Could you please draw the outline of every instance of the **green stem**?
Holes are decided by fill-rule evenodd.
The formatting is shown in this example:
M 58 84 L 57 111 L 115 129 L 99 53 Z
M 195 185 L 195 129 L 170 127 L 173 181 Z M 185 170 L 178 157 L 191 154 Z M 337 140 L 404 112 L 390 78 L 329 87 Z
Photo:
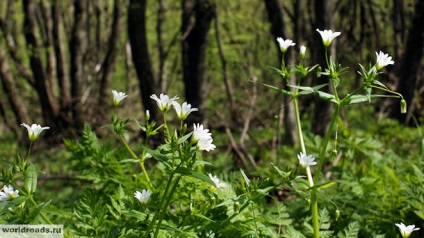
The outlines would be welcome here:
M 159 210 L 156 212 L 143 237 L 147 238 L 149 237 L 149 233 L 155 223 L 156 220 L 160 214 L 161 213 L 163 212 L 162 209 L 167 199 L 167 195 L 170 185 L 171 187 L 172 180 L 175 174 L 173 171 L 168 179 L 166 187 L 162 197 L 161 201 L 159 205 Z
M 30 156 L 32 148 L 33 142 L 34 141 L 31 141 L 28 149 L 27 157 L 27 161 L 29 161 Z
M 340 101 L 341 106 L 342 105 L 347 101 L 358 92 L 363 89 L 365 85 L 362 85 L 362 86 L 356 89 L 351 93 L 349 94 L 344 98 Z
M 299 110 L 298 101 L 297 97 L 293 97 L 294 107 L 295 111 L 296 123 L 298 134 L 300 144 L 302 153 L 306 154 L 306 149 L 303 137 L 303 134 L 301 126 L 300 115 Z
M 312 219 L 314 234 L 314 238 L 318 238 L 320 237 L 319 228 L 319 218 L 318 205 L 317 196 L 317 192 L 316 188 L 313 188 L 311 191 L 311 205 L 312 215 Z
M 389 93 L 394 94 L 398 96 L 402 99 L 404 99 L 402 94 L 401 94 L 397 92 L 395 92 L 385 88 L 373 85 L 371 85 L 371 87 L 384 91 Z
M 126 148 L 134 159 L 140 161 L 139 163 L 141 167 L 143 173 L 145 177 L 148 184 L 149 189 L 152 191 L 153 191 L 153 186 L 145 168 L 144 163 L 144 159 L 139 160 L 140 159 L 137 156 L 129 146 L 125 140 L 122 135 L 119 135 L 120 138 Z
M 167 198 L 165 203 L 164 203 L 162 211 L 159 216 L 159 218 L 153 238 L 154 236 L 154 238 L 158 237 L 158 235 L 163 218 L 166 212 L 166 208 L 167 208 L 172 199 L 172 195 L 175 191 L 175 189 L 176 189 L 180 179 L 181 179 L 182 176 L 179 176 L 175 181 L 172 187 L 170 192 L 166 198 Z
M 316 189 L 312 189 L 311 192 L 311 203 L 312 219 L 312 223 L 314 232 L 314 236 L 315 238 L 319 238 L 320 234 L 319 233 L 319 221 L 318 210 L 317 193 Z M 301 124 L 298 102 L 297 97 L 293 97 L 293 99 L 295 111 L 296 122 L 298 134 L 302 152 L 306 155 L 306 149 L 303 137 L 303 134 Z M 309 182 L 310 187 L 314 187 L 314 183 L 310 168 L 308 165 L 306 168 L 307 177 Z
M 317 183 L 319 180 L 320 175 L 323 164 L 325 160 L 325 155 L 326 151 L 330 138 L 331 134 L 335 127 L 337 123 L 338 116 L 340 111 L 340 105 L 338 104 L 336 104 L 335 110 L 334 110 L 331 122 L 325 137 L 320 147 L 321 148 L 319 156 L 319 161 L 317 170 L 316 170 L 314 182 Z

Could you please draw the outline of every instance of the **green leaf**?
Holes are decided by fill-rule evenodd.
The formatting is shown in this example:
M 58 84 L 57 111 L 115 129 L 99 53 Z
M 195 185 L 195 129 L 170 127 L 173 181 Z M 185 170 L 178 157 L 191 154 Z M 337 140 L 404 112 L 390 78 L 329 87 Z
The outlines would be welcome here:
M 337 100 L 336 100 L 334 95 L 324 92 L 320 91 L 317 91 L 318 94 L 320 98 L 326 101 L 328 101 L 336 104 L 338 103 Z
M 6 205 L 2 208 L 4 209 L 0 212 L 0 215 L 2 215 L 8 211 L 9 209 L 10 208 L 15 207 L 26 201 L 31 197 L 29 196 L 20 196 L 15 198 L 11 201 L 8 201 Z M 2 202 L 5 203 L 7 202 Z
M 189 134 L 182 136 L 184 137 L 179 138 L 177 142 L 178 145 L 186 141 L 187 141 L 188 137 L 189 139 L 190 137 L 193 133 L 194 132 L 192 132 L 188 133 Z
M 144 131 L 146 132 L 147 128 L 138 120 L 135 118 L 134 119 L 139 127 Z
M 342 231 L 340 231 L 337 235 L 338 238 L 357 238 L 360 228 L 359 223 L 355 221 L 356 222 L 353 222 L 349 223 L 348 227 L 347 227 Z
M 258 84 L 262 84 L 261 85 L 274 90 L 279 92 L 285 95 L 290 95 L 291 97 L 292 93 L 292 92 L 287 91 L 274 86 L 267 84 L 258 82 L 260 83 Z
M 271 163 L 271 165 L 282 178 L 285 179 L 289 177 L 290 177 L 291 173 L 291 171 L 287 172 L 282 171 L 273 163 Z
M 37 208 L 31 212 L 28 218 L 28 219 L 32 221 L 33 220 L 38 216 L 42 209 L 46 207 L 46 206 L 50 204 L 51 200 L 47 201 L 49 202 L 40 203 L 42 204 L 37 205 Z
M 318 189 L 319 188 L 324 188 L 322 189 L 328 188 L 336 184 L 338 182 L 336 181 L 332 181 L 328 182 L 316 185 L 310 188 L 310 189 L 314 188 Z
M 240 171 L 244 180 L 247 185 L 248 188 L 250 185 L 250 181 L 242 169 L 240 169 Z
M 174 171 L 181 174 L 182 175 L 187 176 L 201 180 L 210 184 L 211 185 L 216 186 L 216 184 L 206 175 L 200 172 L 195 170 L 191 170 L 187 168 L 181 167 L 179 167 Z
M 375 84 L 382 87 L 386 89 L 388 89 L 384 84 L 377 80 L 375 80 L 374 79 L 373 84 Z
M 35 192 L 37 187 L 37 172 L 34 165 L 32 163 L 28 168 L 27 172 L 25 176 L 25 180 L 24 184 L 26 189 L 27 189 L 28 194 L 31 194 Z
M 170 165 L 168 161 L 171 159 L 162 154 L 157 150 L 153 150 L 147 147 L 143 146 L 143 149 L 148 153 L 155 159 L 159 162 L 163 163 L 165 165 L 169 168 L 170 168 Z
M 305 95 L 318 92 L 318 90 L 328 85 L 326 84 L 322 84 L 314 87 L 304 86 L 288 85 L 288 87 L 289 87 L 301 90 L 299 93 L 296 94 L 300 95 Z

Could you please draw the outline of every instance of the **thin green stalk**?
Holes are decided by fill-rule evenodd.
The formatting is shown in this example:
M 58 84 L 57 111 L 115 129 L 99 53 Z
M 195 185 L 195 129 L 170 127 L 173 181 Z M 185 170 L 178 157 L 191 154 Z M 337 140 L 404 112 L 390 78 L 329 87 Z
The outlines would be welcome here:
M 388 89 L 374 85 L 371 85 L 371 87 L 384 91 L 390 93 L 394 94 L 398 96 L 402 99 L 403 99 L 403 95 L 397 92 L 392 91 Z
M 145 177 L 147 182 L 148 182 L 148 186 L 151 191 L 153 191 L 153 186 L 148 175 L 144 165 L 144 159 L 142 159 L 139 163 L 141 167 L 143 173 Z M 129 146 L 125 140 L 122 135 L 119 135 L 120 138 L 126 148 L 134 159 L 139 160 L 139 158 L 137 156 Z
M 33 142 L 34 141 L 31 141 L 28 149 L 27 157 L 27 161 L 29 161 L 30 156 L 32 148 Z
M 315 238 L 319 238 L 319 227 L 318 204 L 317 200 L 316 189 L 312 189 L 311 192 L 311 202 L 312 220 L 314 235 Z M 296 122 L 299 139 L 301 147 L 302 153 L 306 154 L 306 149 L 303 137 L 303 134 L 301 124 L 298 102 L 298 101 L 296 97 L 293 98 L 293 99 L 295 111 Z M 314 187 L 314 183 L 310 168 L 311 167 L 307 166 L 306 169 L 308 179 L 310 187 Z
M 316 188 L 313 188 L 311 191 L 311 204 L 312 216 L 312 220 L 314 232 L 314 238 L 318 238 L 320 237 L 319 228 L 319 220 L 318 205 L 317 196 L 317 192 Z
M 146 238 L 150 237 L 149 236 L 149 233 L 155 223 L 156 220 L 160 214 L 160 213 L 164 212 L 162 210 L 162 208 L 167 199 L 167 195 L 170 185 L 171 187 L 172 180 L 175 174 L 173 171 L 168 179 L 166 187 L 162 197 L 162 199 L 159 205 L 159 210 L 156 212 L 143 237 Z
M 300 116 L 298 103 L 298 99 L 295 97 L 293 97 L 294 108 L 295 110 L 296 123 L 299 139 L 300 144 L 302 153 L 305 153 L 306 155 L 306 149 L 303 137 L 303 134 L 301 126 Z
M 336 104 L 335 110 L 334 110 L 331 122 L 325 137 L 320 147 L 321 148 L 319 156 L 319 161 L 317 169 L 315 175 L 314 181 L 316 184 L 319 180 L 320 175 L 323 164 L 325 160 L 325 155 L 326 151 L 330 138 L 331 134 L 334 129 L 336 125 L 340 110 L 340 105 L 338 104 Z
M 154 235 L 153 237 L 156 238 L 158 235 L 160 228 L 160 226 L 163 220 L 164 214 L 165 216 L 166 208 L 167 208 L 169 204 L 172 199 L 172 194 L 174 193 L 177 186 L 182 176 L 180 175 L 176 180 L 173 185 L 170 192 L 167 197 L 166 201 L 163 206 L 162 212 L 160 213 L 159 218 Z

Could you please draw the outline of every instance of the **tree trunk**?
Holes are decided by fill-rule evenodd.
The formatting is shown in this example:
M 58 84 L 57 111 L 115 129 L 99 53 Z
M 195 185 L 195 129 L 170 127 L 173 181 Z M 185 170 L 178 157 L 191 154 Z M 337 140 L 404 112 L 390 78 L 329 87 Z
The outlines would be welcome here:
M 72 114 L 76 130 L 82 129 L 84 121 L 83 113 L 83 104 L 82 100 L 83 92 L 83 83 L 86 79 L 86 74 L 84 68 L 84 57 L 86 53 L 88 44 L 87 41 L 88 38 L 86 26 L 87 20 L 87 0 L 79 0 L 74 2 L 74 25 L 72 30 L 72 34 L 70 43 L 71 65 L 71 70 L 70 75 L 71 80 Z
M 268 19 L 271 24 L 271 34 L 273 35 L 276 48 L 279 53 L 279 59 L 281 63 L 282 58 L 282 54 L 278 43 L 276 40 L 277 36 L 287 40 L 285 32 L 286 28 L 284 21 L 282 9 L 278 0 L 265 0 L 265 3 L 268 15 Z M 298 142 L 298 136 L 296 126 L 294 106 L 289 96 L 283 96 L 283 101 L 281 105 L 283 109 L 283 115 L 280 114 L 280 118 L 283 117 L 285 136 L 284 141 L 285 139 L 286 144 L 293 145 Z M 282 84 L 285 90 L 290 90 L 284 81 Z M 291 59 L 289 52 L 291 51 L 286 52 L 287 59 Z
M 63 32 L 61 26 L 63 10 L 60 8 L 60 4 L 56 3 L 52 6 L 53 22 L 53 43 L 56 61 L 57 80 L 59 88 L 60 95 L 59 99 L 60 109 L 60 115 L 61 121 L 59 122 L 61 127 L 64 128 L 69 127 L 72 123 L 71 100 L 71 89 L 69 76 L 69 72 L 65 58 L 66 54 L 62 42 L 64 42 L 63 36 Z
M 154 74 L 148 49 L 146 26 L 146 0 L 131 0 L 128 9 L 128 33 L 131 45 L 132 57 L 138 78 L 142 102 L 145 110 L 149 110 L 152 120 L 158 121 L 159 119 L 160 112 L 155 102 L 149 97 L 153 94 L 157 94 L 158 92 L 157 81 Z
M 417 80 L 422 61 L 424 45 L 424 1 L 418 1 L 415 7 L 415 11 L 411 26 L 409 30 L 404 56 L 398 73 L 397 74 L 399 79 L 398 92 L 402 94 L 409 108 L 408 112 L 405 114 L 400 114 L 400 104 L 398 103 L 394 104 L 391 116 L 398 119 L 401 123 L 409 124 L 413 111 L 414 95 L 416 91 Z
M 313 117 L 311 128 L 313 133 L 323 136 L 326 134 L 329 123 L 331 119 L 331 104 L 323 100 L 315 100 L 315 107 L 313 113 Z M 328 1 L 322 0 L 315 0 L 314 8 L 315 10 L 315 20 L 312 26 L 314 31 L 318 28 L 321 30 L 329 29 L 331 26 L 330 19 L 331 13 L 328 9 Z M 312 62 L 316 62 L 320 65 L 322 69 L 325 69 L 327 66 L 325 58 L 325 48 L 322 42 L 322 38 L 317 31 L 313 38 L 314 42 L 312 54 Z M 324 76 L 319 77 L 315 81 L 317 85 L 329 83 L 328 77 Z M 327 86 L 321 89 L 323 91 L 327 91 L 327 92 L 331 90 L 329 86 Z M 333 48 L 335 43 L 332 42 Z
M 98 105 L 99 111 L 98 111 L 101 118 L 106 118 L 106 114 L 107 106 L 110 105 L 111 100 L 110 94 L 111 96 L 110 84 L 114 63 L 116 59 L 117 54 L 118 42 L 120 38 L 121 34 L 122 26 L 122 8 L 123 2 L 119 0 L 114 0 L 114 14 L 112 26 L 112 31 L 110 37 L 109 36 L 108 50 L 102 64 L 102 70 L 100 83 L 99 94 L 99 100 Z
M 209 31 L 211 23 L 215 16 L 216 6 L 214 2 L 209 0 L 183 0 L 182 5 L 182 26 L 181 30 L 182 34 L 182 39 L 183 74 L 185 89 L 185 95 L 186 101 L 194 107 L 198 108 L 199 112 L 194 112 L 190 114 L 189 123 L 199 122 L 203 122 L 205 116 L 204 103 L 207 96 L 206 83 L 206 51 Z
M 3 89 L 6 93 L 8 97 L 9 103 L 14 114 L 16 119 L 16 125 L 19 125 L 24 122 L 28 124 L 32 123 L 26 112 L 27 108 L 25 104 L 23 103 L 19 93 L 16 86 L 15 80 L 10 70 L 10 67 L 5 58 L 5 53 L 1 47 L 0 49 L 0 78 L 2 83 Z M 16 126 L 12 128 L 16 128 Z
M 41 57 L 43 52 L 40 45 L 39 41 L 36 36 L 37 35 L 36 24 L 37 21 L 35 17 L 36 15 L 36 5 L 35 1 L 31 0 L 23 0 L 23 6 L 25 14 L 24 27 L 24 32 L 28 50 L 30 51 L 29 59 L 35 82 L 34 86 L 39 97 L 41 105 L 41 109 L 44 122 L 48 125 L 53 129 L 58 129 L 56 118 L 58 114 L 58 105 L 56 101 L 52 92 L 51 81 L 48 77 L 52 75 L 46 73 L 43 66 Z

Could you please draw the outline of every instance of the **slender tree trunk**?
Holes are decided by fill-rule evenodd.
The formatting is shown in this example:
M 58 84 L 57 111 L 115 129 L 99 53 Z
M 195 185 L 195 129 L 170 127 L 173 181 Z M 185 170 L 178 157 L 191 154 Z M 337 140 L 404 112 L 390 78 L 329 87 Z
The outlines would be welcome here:
M 189 123 L 196 122 L 202 122 L 205 116 L 204 103 L 207 96 L 206 83 L 206 51 L 209 31 L 211 23 L 215 16 L 216 6 L 213 0 L 183 0 L 182 5 L 183 10 L 182 19 L 182 26 L 181 31 L 183 36 L 182 43 L 183 71 L 183 76 L 184 80 L 186 101 L 190 103 L 194 107 L 199 108 L 199 111 L 191 114 L 189 119 Z
M 281 6 L 278 0 L 265 0 L 265 3 L 268 15 L 268 19 L 271 24 L 271 32 L 274 37 L 275 45 L 279 53 L 279 58 L 281 62 L 282 56 L 278 42 L 276 40 L 277 36 L 287 40 L 285 31 L 286 27 L 284 20 Z M 283 117 L 283 121 L 285 133 L 285 139 L 286 144 L 293 145 L 298 142 L 298 138 L 295 119 L 294 106 L 292 102 L 290 97 L 284 95 L 281 106 L 283 110 L 283 115 L 280 114 L 280 118 Z M 285 90 L 290 90 L 284 81 L 282 84 Z M 286 59 L 290 59 L 290 51 L 286 51 Z
M 158 121 L 159 119 L 160 112 L 155 102 L 149 97 L 153 94 L 157 94 L 158 92 L 157 81 L 154 74 L 148 49 L 146 26 L 146 0 L 131 0 L 128 9 L 128 33 L 131 45 L 132 57 L 138 78 L 142 102 L 145 110 L 149 110 L 152 120 Z
M 122 28 L 122 19 L 123 15 L 122 8 L 123 2 L 119 0 L 114 0 L 114 14 L 112 26 L 112 30 L 111 34 L 109 38 L 108 50 L 102 64 L 102 76 L 100 81 L 99 96 L 98 106 L 99 110 L 99 114 L 102 119 L 106 117 L 106 113 L 107 107 L 111 102 L 110 98 L 111 93 L 110 89 L 110 85 L 113 68 L 116 58 L 118 45 L 121 34 Z
M 400 114 L 400 104 L 398 103 L 394 104 L 391 116 L 398 119 L 401 123 L 409 124 L 413 111 L 413 106 L 416 89 L 418 74 L 422 63 L 424 44 L 424 1 L 418 1 L 415 7 L 415 11 L 411 26 L 409 30 L 405 51 L 398 74 L 399 81 L 398 90 L 404 97 L 407 104 L 410 110 L 405 114 Z
M 43 66 L 41 57 L 42 53 L 41 46 L 37 37 L 36 22 L 37 22 L 35 17 L 36 13 L 36 2 L 33 0 L 24 0 L 23 5 L 25 14 L 24 27 L 25 37 L 28 49 L 30 52 L 29 58 L 32 71 L 35 82 L 35 88 L 40 100 L 42 113 L 43 118 L 46 124 L 50 126 L 53 129 L 58 129 L 57 123 L 56 119 L 58 114 L 58 105 L 53 95 L 51 85 L 51 80 L 47 78 L 51 75 L 47 74 L 46 73 Z
M 13 112 L 15 116 L 16 122 L 15 129 L 16 125 L 20 125 L 22 123 L 32 123 L 26 112 L 28 107 L 23 103 L 19 93 L 16 86 L 15 80 L 10 70 L 10 67 L 5 58 L 5 53 L 1 47 L 0 50 L 0 78 L 2 83 L 3 89 L 8 97 L 9 103 Z
M 331 119 L 331 104 L 323 100 L 315 100 L 315 107 L 313 113 L 312 128 L 312 132 L 319 135 L 324 136 L 327 130 L 327 126 L 328 126 Z M 314 31 L 318 28 L 321 30 L 330 29 L 331 25 L 330 21 L 331 13 L 328 9 L 328 1 L 322 0 L 315 0 L 314 8 L 315 10 L 315 20 L 313 26 Z M 323 46 L 322 39 L 317 31 L 314 37 L 313 36 L 314 42 L 313 49 L 316 49 L 312 53 L 313 58 L 312 62 L 317 62 L 323 70 L 327 67 L 325 57 L 325 47 Z M 317 85 L 329 83 L 328 81 L 328 77 L 322 76 L 315 80 Z M 325 91 L 329 91 L 331 90 L 329 86 L 322 88 L 321 90 Z M 335 43 L 333 42 L 333 48 Z M 331 29 L 335 31 L 335 29 Z
M 86 28 L 87 16 L 87 0 L 80 0 L 74 2 L 74 26 L 72 30 L 72 34 L 70 43 L 71 63 L 71 69 L 70 76 L 71 82 L 72 110 L 72 114 L 74 122 L 74 126 L 79 130 L 83 126 L 84 120 L 83 113 L 83 104 L 82 100 L 83 92 L 83 83 L 86 78 L 84 67 L 84 57 L 86 53 L 88 44 L 87 39 L 88 37 Z
M 63 36 L 63 32 L 61 27 L 63 10 L 60 7 L 60 3 L 59 5 L 57 2 L 52 5 L 53 25 L 53 43 L 56 61 L 57 78 L 59 89 L 60 95 L 59 99 L 60 109 L 60 123 L 62 128 L 69 127 L 72 123 L 71 100 L 71 89 L 69 75 L 69 71 L 67 65 L 65 50 L 62 42 L 64 42 Z

